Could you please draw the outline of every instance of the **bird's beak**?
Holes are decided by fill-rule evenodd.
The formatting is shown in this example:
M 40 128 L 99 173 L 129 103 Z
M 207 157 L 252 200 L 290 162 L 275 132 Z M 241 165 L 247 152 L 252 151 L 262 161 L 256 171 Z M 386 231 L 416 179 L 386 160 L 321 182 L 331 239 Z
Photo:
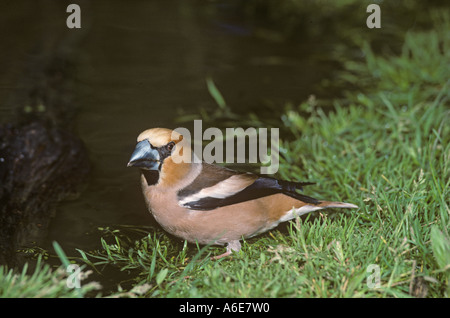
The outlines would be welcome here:
M 153 148 L 148 140 L 143 140 L 137 144 L 133 153 L 132 153 L 131 157 L 127 166 L 130 167 L 132 166 L 147 170 L 158 170 L 160 163 L 160 156 L 158 150 L 155 148 Z

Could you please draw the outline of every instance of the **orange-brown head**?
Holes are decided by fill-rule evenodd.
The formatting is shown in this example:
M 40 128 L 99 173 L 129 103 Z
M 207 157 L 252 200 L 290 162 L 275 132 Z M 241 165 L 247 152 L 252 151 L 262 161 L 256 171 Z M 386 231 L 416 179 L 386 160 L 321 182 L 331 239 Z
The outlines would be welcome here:
M 152 174 L 156 182 L 160 185 L 167 186 L 174 185 L 178 180 L 183 178 L 191 170 L 191 156 L 190 141 L 177 132 L 166 128 L 154 128 L 143 131 L 137 138 L 137 144 L 128 164 L 128 167 L 137 167 Z

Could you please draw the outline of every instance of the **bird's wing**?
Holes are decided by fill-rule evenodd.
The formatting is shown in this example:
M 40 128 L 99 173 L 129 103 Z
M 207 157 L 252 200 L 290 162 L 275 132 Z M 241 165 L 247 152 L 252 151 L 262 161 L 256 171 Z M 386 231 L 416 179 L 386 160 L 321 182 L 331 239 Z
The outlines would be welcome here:
M 208 164 L 203 164 L 202 172 L 194 179 L 192 183 L 178 192 L 178 196 L 179 204 L 184 207 L 195 210 L 211 210 L 216 208 L 260 198 L 274 194 L 281 193 L 310 204 L 320 204 L 319 200 L 300 194 L 295 190 L 302 190 L 303 186 L 312 184 L 314 183 L 307 183 L 284 181 L 273 178 L 260 176 L 250 173 L 243 173 L 217 166 Z

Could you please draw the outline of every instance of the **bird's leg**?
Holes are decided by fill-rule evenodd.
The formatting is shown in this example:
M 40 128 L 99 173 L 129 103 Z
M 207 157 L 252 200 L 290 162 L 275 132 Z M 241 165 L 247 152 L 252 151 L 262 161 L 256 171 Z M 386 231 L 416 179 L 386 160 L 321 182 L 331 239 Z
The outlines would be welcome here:
M 227 251 L 224 253 L 217 256 L 212 257 L 211 260 L 217 260 L 227 256 L 231 255 L 233 251 L 237 252 L 240 250 L 241 246 L 239 240 L 234 240 L 236 241 L 232 241 L 228 242 L 227 247 Z
M 232 252 L 227 248 L 227 251 L 224 253 L 217 256 L 215 256 L 211 257 L 211 260 L 217 260 L 228 256 L 231 255 Z

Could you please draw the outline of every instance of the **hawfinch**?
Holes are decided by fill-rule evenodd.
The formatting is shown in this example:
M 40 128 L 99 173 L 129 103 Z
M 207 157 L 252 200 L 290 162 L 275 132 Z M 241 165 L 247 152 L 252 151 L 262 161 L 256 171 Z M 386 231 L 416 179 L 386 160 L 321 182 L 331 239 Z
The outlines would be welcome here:
M 311 183 L 294 182 L 279 180 L 250 173 L 245 173 L 206 163 L 199 160 L 180 160 L 174 157 L 175 150 L 179 147 L 177 156 L 184 155 L 193 158 L 194 153 L 190 154 L 190 143 L 180 134 L 172 130 L 161 128 L 153 128 L 143 132 L 138 136 L 136 147 L 127 166 L 139 167 L 141 174 L 142 188 L 147 207 L 158 223 L 169 233 L 193 243 L 206 244 L 227 245 L 227 252 L 214 258 L 216 259 L 230 255 L 234 251 L 239 251 L 241 246 L 240 242 L 241 238 L 249 238 L 274 228 L 281 222 L 287 221 L 309 212 L 326 208 L 359 208 L 353 204 L 318 200 L 296 192 Z

